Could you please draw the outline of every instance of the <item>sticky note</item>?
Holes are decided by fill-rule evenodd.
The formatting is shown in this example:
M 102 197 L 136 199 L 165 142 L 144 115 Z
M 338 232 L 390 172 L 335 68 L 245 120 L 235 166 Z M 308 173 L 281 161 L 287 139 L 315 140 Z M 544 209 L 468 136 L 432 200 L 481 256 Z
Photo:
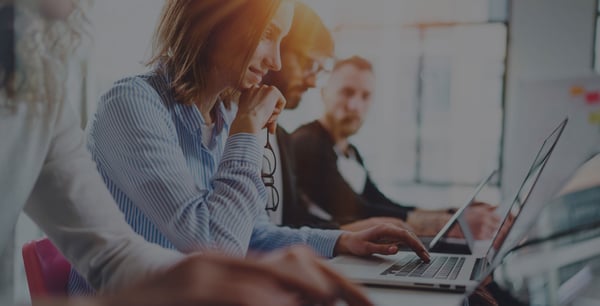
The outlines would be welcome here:
M 596 91 L 595 92 L 591 92 L 586 94 L 586 103 L 589 104 L 596 104 L 600 103 L 600 92 Z
M 572 86 L 570 90 L 570 94 L 573 96 L 579 96 L 584 94 L 585 93 L 585 89 L 583 87 L 579 86 Z
M 596 125 L 600 125 L 600 111 L 597 111 L 590 113 L 588 117 L 588 122 L 591 124 Z

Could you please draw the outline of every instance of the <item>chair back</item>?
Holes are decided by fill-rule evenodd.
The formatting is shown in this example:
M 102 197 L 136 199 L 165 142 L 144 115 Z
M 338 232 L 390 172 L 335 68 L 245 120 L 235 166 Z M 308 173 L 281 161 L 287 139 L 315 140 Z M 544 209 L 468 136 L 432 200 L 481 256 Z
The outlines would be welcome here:
M 27 280 L 32 300 L 39 298 L 53 296 L 67 296 L 67 287 L 71 266 L 69 262 L 63 256 L 54 246 L 48 238 L 39 240 L 30 242 L 25 244 L 22 249 L 22 253 Z

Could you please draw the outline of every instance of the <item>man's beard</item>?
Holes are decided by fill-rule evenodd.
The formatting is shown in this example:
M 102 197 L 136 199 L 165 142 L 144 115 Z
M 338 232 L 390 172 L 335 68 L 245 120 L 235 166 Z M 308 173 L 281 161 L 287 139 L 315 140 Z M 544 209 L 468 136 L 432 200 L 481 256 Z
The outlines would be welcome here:
M 360 129 L 362 125 L 362 121 L 360 118 L 352 117 L 346 117 L 340 121 L 341 130 L 342 134 L 346 137 L 349 137 L 357 133 Z
M 298 85 L 293 87 L 288 87 L 285 92 L 283 92 L 284 97 L 286 98 L 287 102 L 286 108 L 289 109 L 294 109 L 298 107 L 302 98 L 302 97 L 306 92 L 309 89 L 305 86 Z

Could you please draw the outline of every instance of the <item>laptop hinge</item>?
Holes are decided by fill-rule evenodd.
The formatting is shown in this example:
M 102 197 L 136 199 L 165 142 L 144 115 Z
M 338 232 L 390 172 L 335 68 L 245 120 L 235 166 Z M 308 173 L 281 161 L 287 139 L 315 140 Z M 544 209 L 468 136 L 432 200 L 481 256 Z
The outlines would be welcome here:
M 469 246 L 466 242 L 462 243 L 448 242 L 444 240 L 440 240 L 434 247 L 429 250 L 430 252 L 434 252 L 451 254 L 468 255 L 472 254 L 471 250 Z
M 482 270 L 483 270 L 483 265 L 484 265 L 486 261 L 485 258 L 477 258 L 474 265 L 473 269 L 470 276 L 470 280 L 477 280 L 480 275 Z

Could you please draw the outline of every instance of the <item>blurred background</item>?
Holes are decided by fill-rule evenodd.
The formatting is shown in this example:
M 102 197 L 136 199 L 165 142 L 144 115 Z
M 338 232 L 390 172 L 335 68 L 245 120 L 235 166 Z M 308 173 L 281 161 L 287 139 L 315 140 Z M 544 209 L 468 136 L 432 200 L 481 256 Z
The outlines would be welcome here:
M 371 60 L 375 65 L 376 87 L 373 106 L 364 127 L 352 140 L 361 152 L 374 180 L 389 197 L 402 203 L 415 204 L 425 208 L 443 208 L 462 204 L 479 180 L 495 168 L 500 172 L 492 194 L 498 200 L 515 189 L 515 179 L 521 176 L 520 168 L 512 167 L 510 157 L 528 160 L 531 156 L 506 157 L 511 145 L 510 136 L 506 132 L 517 111 L 519 83 L 525 80 L 557 78 L 596 73 L 600 68 L 597 58 L 600 53 L 598 0 L 304 0 L 319 13 L 334 35 L 337 58 L 359 55 Z M 90 37 L 83 42 L 70 67 L 69 97 L 80 112 L 83 126 L 94 111 L 97 99 L 116 79 L 146 71 L 144 61 L 149 60 L 151 37 L 164 0 L 97 0 L 90 16 L 93 26 Z M 28 301 L 29 297 L 20 259 L 20 246 L 41 234 L 26 218 L 22 218 L 16 231 L 14 264 L 16 301 Z M 279 122 L 291 132 L 299 126 L 318 118 L 322 109 L 318 88 L 306 94 L 299 109 L 284 114 Z

